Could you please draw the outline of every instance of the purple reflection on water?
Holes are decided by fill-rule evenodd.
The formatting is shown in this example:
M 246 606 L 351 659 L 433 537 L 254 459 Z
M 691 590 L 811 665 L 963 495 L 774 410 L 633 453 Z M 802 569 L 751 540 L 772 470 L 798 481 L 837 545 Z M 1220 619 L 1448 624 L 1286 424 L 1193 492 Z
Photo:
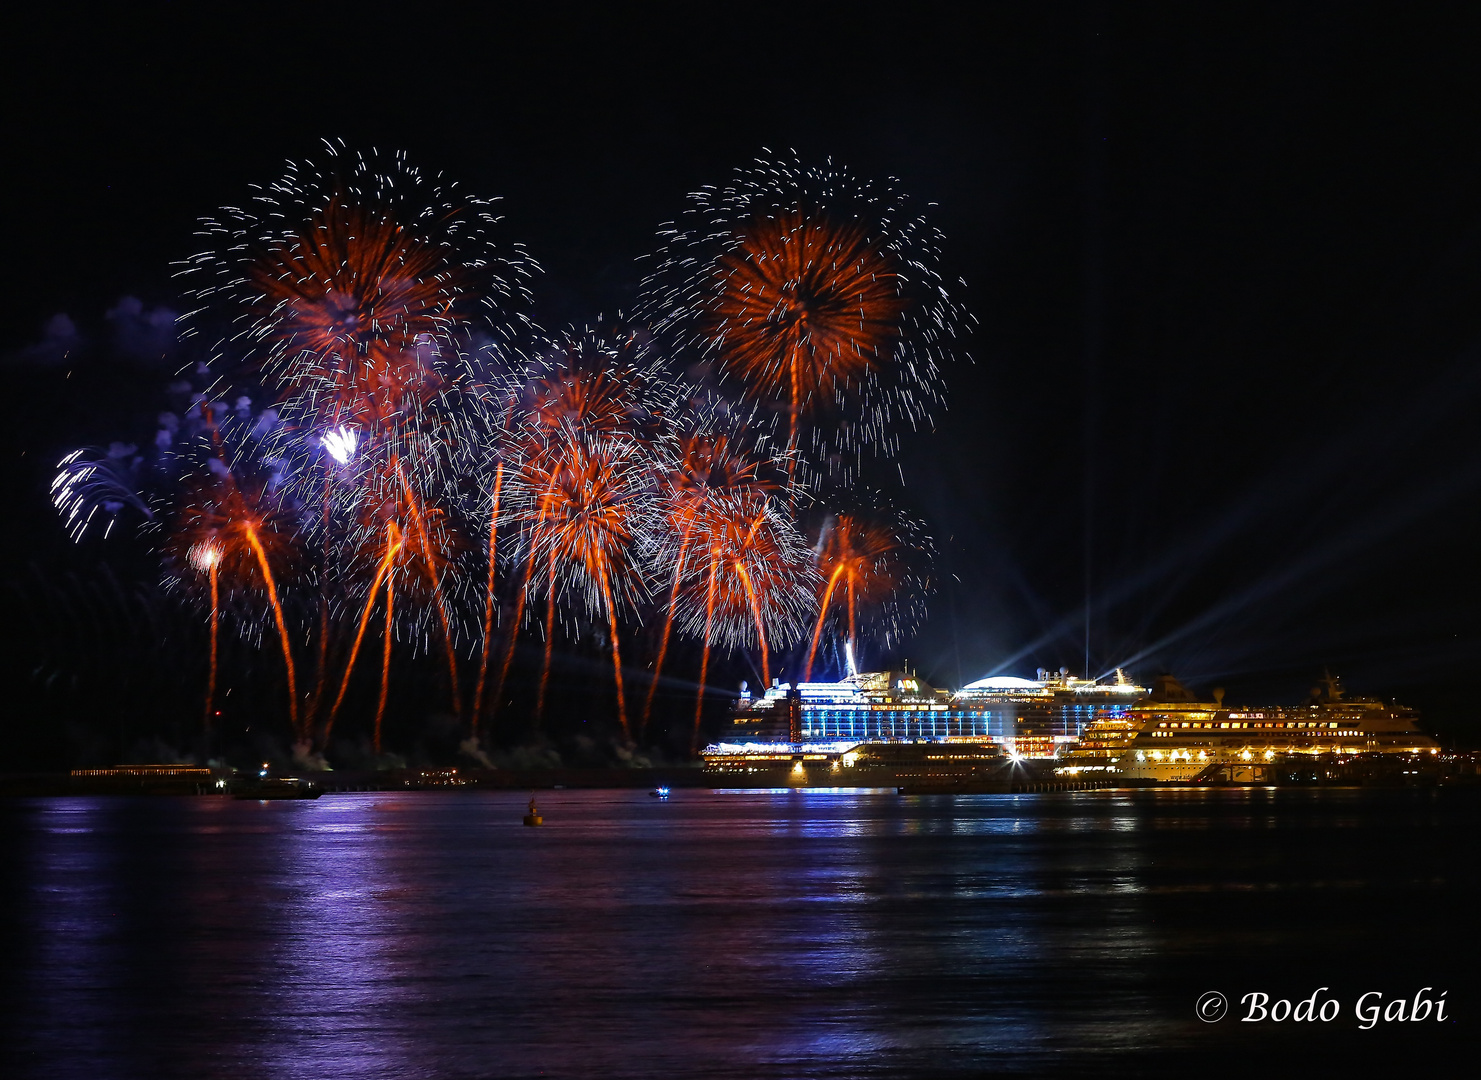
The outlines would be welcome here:
M 1476 799 L 1425 804 L 1425 793 L 1086 793 L 1013 797 L 901 798 L 892 794 L 678 791 L 665 802 L 639 792 L 547 792 L 543 829 L 522 827 L 522 794 L 456 793 L 327 796 L 314 802 L 243 803 L 219 798 L 16 800 L 1 804 L 5 866 L 4 1075 L 11 1076 L 475 1077 L 480 1076 L 909 1076 L 1140 1068 L 1250 1049 L 1233 1024 L 1215 1030 L 1192 1019 L 1198 991 L 1281 977 L 1339 987 L 1370 976 L 1361 949 L 1383 947 L 1394 913 L 1423 912 L 1429 927 L 1465 926 L 1477 865 L 1439 862 L 1478 824 Z M 1440 982 L 1459 955 L 1429 965 L 1389 963 L 1382 977 Z M 1330 1031 L 1324 1043 L 1282 1045 L 1281 1053 L 1345 1053 Z

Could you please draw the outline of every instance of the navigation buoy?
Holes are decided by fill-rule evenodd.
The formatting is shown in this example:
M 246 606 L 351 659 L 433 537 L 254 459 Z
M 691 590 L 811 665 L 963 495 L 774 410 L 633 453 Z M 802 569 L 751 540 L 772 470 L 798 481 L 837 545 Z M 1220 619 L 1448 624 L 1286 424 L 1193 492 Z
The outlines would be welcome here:
M 543 824 L 543 818 L 540 814 L 536 803 L 536 799 L 532 796 L 528 805 L 528 812 L 523 818 L 523 825 L 533 827 Z

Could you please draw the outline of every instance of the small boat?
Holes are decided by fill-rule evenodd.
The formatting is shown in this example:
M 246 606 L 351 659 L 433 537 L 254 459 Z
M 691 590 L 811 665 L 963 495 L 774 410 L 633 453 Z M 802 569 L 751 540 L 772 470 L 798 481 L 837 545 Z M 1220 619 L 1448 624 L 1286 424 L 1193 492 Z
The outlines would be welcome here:
M 649 792 L 649 796 L 661 799 L 667 799 L 670 794 L 670 789 L 666 786 L 661 786 Z
M 532 797 L 529 802 L 527 814 L 523 818 L 523 825 L 531 827 L 538 826 L 543 824 L 543 817 L 539 812 L 535 798 Z
M 230 787 L 234 799 L 247 800 L 318 799 L 325 791 L 318 785 L 292 777 L 268 778 L 261 778 L 239 782 Z

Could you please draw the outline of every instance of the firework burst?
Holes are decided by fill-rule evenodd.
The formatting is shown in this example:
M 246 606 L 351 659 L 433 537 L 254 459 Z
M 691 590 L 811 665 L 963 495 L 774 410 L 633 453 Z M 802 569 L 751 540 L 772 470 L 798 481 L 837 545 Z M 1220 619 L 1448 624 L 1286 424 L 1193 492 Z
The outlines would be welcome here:
M 660 232 L 663 243 L 654 272 L 644 281 L 643 310 L 680 355 L 699 357 L 752 400 L 786 418 L 787 448 L 807 459 L 818 473 L 847 480 L 865 447 L 878 454 L 895 449 L 899 424 L 926 424 L 943 398 L 941 371 L 960 349 L 960 329 L 967 318 L 946 290 L 940 273 L 939 234 L 911 210 L 893 183 L 878 187 L 858 180 L 840 166 L 805 167 L 794 155 L 740 170 L 728 185 L 694 192 L 688 214 Z
M 662 565 L 671 566 L 667 601 L 657 657 L 642 716 L 642 727 L 646 727 L 667 654 L 685 573 L 696 541 L 701 547 L 734 508 L 767 507 L 769 497 L 779 489 L 784 464 L 747 447 L 743 429 L 726 424 L 727 417 L 706 409 L 695 429 L 679 437 L 672 463 L 663 479 L 663 494 L 659 509 L 665 531 Z M 709 635 L 705 635 L 707 653 Z
M 493 239 L 500 221 L 492 201 L 468 195 L 451 183 L 409 165 L 403 155 L 351 154 L 340 144 L 325 143 L 325 160 L 289 164 L 283 178 L 259 190 L 247 208 L 225 208 L 219 218 L 204 220 L 200 234 L 211 242 L 211 249 L 181 264 L 179 275 L 199 307 L 190 318 L 214 314 L 234 329 L 212 351 L 232 364 L 257 370 L 307 418 L 394 428 L 432 402 L 450 381 L 450 369 L 479 337 L 512 346 L 528 323 L 515 312 L 529 301 L 528 282 L 538 268 L 516 244 L 505 249 Z
M 826 622 L 831 618 L 857 656 L 860 624 L 868 624 L 886 648 L 915 629 L 924 612 L 924 601 L 931 589 L 932 543 L 922 523 L 900 511 L 879 496 L 864 492 L 825 520 L 816 547 L 816 561 L 821 589 L 817 607 L 818 613 L 803 677 L 809 680 Z
M 642 445 L 627 436 L 568 429 L 554 434 L 545 450 L 522 468 L 531 565 L 542 564 L 546 570 L 547 648 L 541 683 L 542 694 L 547 677 L 557 595 L 562 592 L 578 598 L 590 616 L 606 620 L 609 633 L 620 723 L 625 734 L 629 731 L 621 664 L 619 622 L 623 614 L 637 609 L 647 596 L 645 545 L 652 533 L 652 470 Z
M 284 573 L 297 562 L 297 531 L 292 516 L 284 511 L 268 480 L 238 476 L 218 457 L 210 460 L 217 465 L 189 484 L 166 550 L 166 566 L 178 582 L 188 574 L 206 572 L 211 590 L 211 674 L 207 697 L 208 716 L 214 694 L 217 626 L 220 600 L 219 587 L 223 577 L 242 593 L 265 597 L 282 653 L 288 687 L 290 721 L 296 734 L 302 735 L 297 686 L 297 670 L 281 584 Z
M 697 739 L 712 646 L 729 649 L 759 649 L 762 683 L 770 683 L 770 652 L 793 643 L 802 635 L 816 599 L 816 572 L 810 550 L 786 511 L 765 496 L 745 492 L 713 495 L 695 514 L 684 557 L 679 566 L 674 606 L 680 631 L 702 640 L 703 649 L 693 731 Z
M 256 379 L 274 396 L 280 421 L 274 442 L 262 452 L 280 460 L 296 500 L 305 508 L 305 529 L 316 533 L 322 583 L 316 687 L 310 699 L 311 715 L 326 697 L 331 611 L 344 609 L 329 594 L 330 587 L 360 594 L 371 605 L 383 587 L 387 602 L 402 591 L 401 611 L 420 617 L 431 611 L 441 639 L 454 711 L 461 711 L 456 643 L 465 634 L 453 595 L 465 588 L 458 576 L 456 521 L 466 496 L 466 472 L 457 467 L 471 452 L 469 394 L 474 354 L 511 350 L 530 326 L 517 310 L 528 300 L 528 282 L 537 269 L 516 245 L 502 248 L 493 241 L 499 221 L 492 204 L 409 165 L 403 156 L 347 153 L 342 145 L 327 144 L 323 161 L 289 165 L 284 177 L 260 190 L 247 208 L 229 208 L 202 227 L 213 249 L 182 264 L 181 274 L 198 306 L 191 316 L 192 326 L 230 325 L 213 347 L 222 384 Z M 419 566 L 410 577 L 431 589 L 425 606 L 407 603 L 405 593 L 388 578 L 367 588 L 345 572 L 379 559 L 361 556 L 394 548 Z M 375 513 L 375 505 L 393 497 L 397 511 Z M 356 640 L 362 636 L 367 607 L 358 612 Z
M 524 555 L 502 662 L 495 680 L 495 702 L 500 698 L 531 591 L 543 593 L 545 646 L 536 705 L 537 722 L 543 712 L 560 595 L 583 598 L 587 614 L 606 621 L 613 655 L 620 721 L 625 734 L 629 729 L 620 659 L 619 614 L 635 610 L 646 593 L 645 554 L 648 547 L 656 478 L 676 443 L 671 431 L 684 392 L 629 331 L 606 332 L 588 327 L 559 334 L 526 368 L 493 385 L 485 395 L 484 410 L 499 419 L 487 426 L 498 432 L 499 462 L 508 461 L 508 474 L 499 473 L 503 497 Z
M 88 531 L 101 523 L 104 537 L 110 535 L 116 523 L 126 510 L 132 510 L 141 520 L 153 522 L 155 515 L 137 489 L 132 464 L 126 461 L 133 447 L 119 447 L 117 454 L 80 449 L 69 453 L 60 461 L 50 486 L 52 500 L 74 542 L 79 542 Z

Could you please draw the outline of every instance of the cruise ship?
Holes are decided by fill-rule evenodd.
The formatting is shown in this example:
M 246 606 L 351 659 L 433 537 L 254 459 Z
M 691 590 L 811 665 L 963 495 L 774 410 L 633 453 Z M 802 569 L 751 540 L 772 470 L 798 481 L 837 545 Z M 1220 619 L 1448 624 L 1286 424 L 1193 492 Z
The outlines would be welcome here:
M 913 762 L 929 775 L 968 769 L 968 762 L 1052 760 L 1094 723 L 1123 716 L 1147 691 L 1118 672 L 1114 680 L 1103 683 L 1041 668 L 1034 680 L 1003 676 L 982 679 L 954 692 L 933 687 L 908 667 L 901 670 L 853 674 L 837 682 L 774 683 L 756 695 L 743 690 L 733 709 L 728 732 L 701 752 L 710 773 L 772 773 L 784 765 L 791 775 L 837 774 L 840 770 L 887 762 L 898 771 Z
M 934 688 L 909 668 L 898 671 L 858 673 L 836 682 L 775 683 L 757 696 L 743 691 L 733 710 L 727 742 L 786 740 L 792 742 L 990 741 L 1021 758 L 1052 758 L 1063 745 L 1074 743 L 1088 726 L 1100 720 L 1122 716 L 1147 691 L 1118 672 L 1112 683 L 1074 678 L 1065 669 L 1055 672 L 1041 669 L 1034 680 L 1011 677 L 984 678 L 956 692 Z
M 1271 768 L 1294 760 L 1379 754 L 1435 757 L 1440 745 L 1419 729 L 1414 711 L 1374 699 L 1346 697 L 1337 678 L 1328 675 L 1324 691 L 1303 706 L 1225 706 L 1221 690 L 1213 702 L 1200 702 L 1172 676 L 1158 677 L 1148 697 L 1135 702 L 1120 715 L 1103 717 L 1088 725 L 1077 744 L 1061 754 L 1054 774 L 1065 778 L 1189 782 L 1259 782 Z

